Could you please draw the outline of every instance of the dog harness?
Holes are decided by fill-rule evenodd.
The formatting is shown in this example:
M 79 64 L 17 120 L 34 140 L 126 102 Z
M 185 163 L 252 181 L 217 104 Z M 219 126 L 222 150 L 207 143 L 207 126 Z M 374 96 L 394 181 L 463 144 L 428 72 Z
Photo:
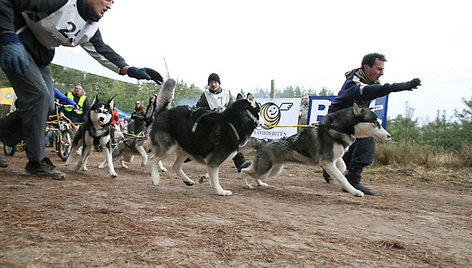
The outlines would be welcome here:
M 341 128 L 334 126 L 332 123 L 328 125 L 318 125 L 318 128 L 321 130 L 326 128 L 327 130 L 328 135 L 334 139 L 335 141 L 339 143 L 345 148 L 349 147 L 355 140 L 356 139 L 354 135 L 350 133 L 354 133 Z M 343 137 L 347 136 L 348 140 L 338 135 L 332 135 L 329 130 L 333 130 L 337 132 L 341 135 L 346 135 Z
M 295 135 L 288 137 L 283 137 L 278 140 L 278 142 L 296 151 L 297 151 L 296 144 L 298 140 L 300 134 L 295 134 Z
M 105 136 L 110 135 L 110 123 L 107 124 L 102 126 L 102 130 L 103 129 L 107 130 L 102 134 L 98 136 L 96 135 L 97 131 L 95 128 L 91 127 L 89 131 L 89 133 L 93 138 L 93 144 L 98 146 L 100 138 L 104 137 Z
M 283 137 L 276 141 L 277 142 L 285 146 L 286 146 L 292 150 L 306 157 L 311 157 L 307 150 L 306 149 L 308 148 L 299 148 L 297 145 L 298 140 L 301 133 L 300 131 L 300 133 L 293 135 L 289 137 Z

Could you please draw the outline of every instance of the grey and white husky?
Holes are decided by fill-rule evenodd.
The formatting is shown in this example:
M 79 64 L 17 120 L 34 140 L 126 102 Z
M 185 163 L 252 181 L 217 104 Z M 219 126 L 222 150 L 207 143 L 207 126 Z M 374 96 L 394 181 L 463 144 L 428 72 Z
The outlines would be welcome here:
M 160 159 L 176 154 L 176 159 L 172 167 L 178 176 L 188 185 L 193 185 L 194 181 L 187 176 L 182 169 L 185 160 L 189 156 L 193 159 L 192 163 L 198 163 L 206 165 L 212 186 L 216 194 L 225 196 L 233 194 L 228 190 L 224 190 L 219 183 L 219 168 L 225 161 L 234 157 L 239 147 L 246 143 L 253 131 L 259 123 L 258 119 L 260 109 L 253 96 L 249 93 L 245 99 L 239 94 L 237 100 L 230 105 L 225 111 L 221 112 L 206 111 L 201 109 L 193 109 L 187 106 L 178 106 L 167 110 L 174 89 L 168 80 L 159 92 L 153 121 L 150 127 L 149 138 L 154 155 L 151 159 L 151 166 L 152 184 L 157 185 L 160 179 L 157 164 Z
M 241 151 L 245 151 L 255 149 L 256 153 L 251 165 L 241 171 L 242 184 L 244 188 L 252 188 L 252 185 L 248 183 L 247 178 L 248 175 L 254 178 L 259 186 L 268 186 L 262 180 L 272 176 L 277 176 L 283 169 L 284 165 L 291 163 L 296 163 L 314 166 L 320 166 L 333 178 L 339 182 L 344 189 L 353 195 L 358 196 L 364 196 L 363 192 L 356 189 L 348 182 L 344 175 L 346 166 L 342 158 L 343 155 L 348 148 L 355 140 L 355 138 L 372 137 L 381 140 L 387 140 L 391 135 L 380 125 L 380 120 L 376 114 L 367 107 L 362 107 L 356 103 L 352 106 L 327 115 L 323 119 L 317 128 L 306 128 L 299 133 L 289 137 L 269 142 L 257 139 L 251 138 L 249 142 Z
M 136 135 L 140 137 L 128 137 L 128 139 L 125 137 L 119 141 L 112 151 L 112 155 L 113 161 L 119 158 L 122 167 L 128 169 L 127 163 L 131 163 L 136 155 L 140 155 L 142 159 L 141 166 L 144 167 L 148 162 L 148 154 L 147 145 L 148 141 L 145 131 L 144 131 Z M 160 160 L 158 164 L 161 171 L 166 172 L 167 170 L 164 166 Z M 99 166 L 99 168 L 103 168 L 106 166 L 107 160 L 104 160 Z
M 114 108 L 113 97 L 106 102 L 99 101 L 98 96 L 96 96 L 87 114 L 87 118 L 83 124 L 81 124 L 75 135 L 73 140 L 71 152 L 76 152 L 81 146 L 81 155 L 75 169 L 85 171 L 87 170 L 86 164 L 89 156 L 94 146 L 100 145 L 103 151 L 105 158 L 108 163 L 110 176 L 113 178 L 117 177 L 112 161 L 111 136 L 110 132 L 112 119 L 113 119 L 112 112 Z M 71 163 L 74 153 L 71 153 L 65 163 L 66 166 Z

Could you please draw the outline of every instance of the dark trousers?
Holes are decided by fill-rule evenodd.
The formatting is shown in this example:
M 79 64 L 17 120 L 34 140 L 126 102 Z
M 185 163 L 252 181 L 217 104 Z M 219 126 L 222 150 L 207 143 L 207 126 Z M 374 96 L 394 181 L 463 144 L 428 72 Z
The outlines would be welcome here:
M 343 159 L 345 163 L 347 168 L 347 172 L 346 177 L 350 183 L 360 183 L 361 177 L 362 172 L 364 168 L 372 163 L 374 159 L 375 149 L 375 139 L 371 137 L 366 138 L 362 138 L 358 139 L 350 146 L 348 152 L 344 153 Z
M 37 66 L 29 54 L 29 65 L 25 73 L 20 75 L 6 72 L 5 73 L 17 96 L 16 105 L 17 110 L 0 120 L 0 141 L 10 146 L 24 139 L 26 144 L 26 154 L 28 159 L 32 161 L 40 161 L 46 156 L 45 149 L 45 130 L 48 113 L 54 111 L 54 97 L 52 81 L 52 76 L 49 65 L 43 66 Z
M 239 168 L 245 161 L 246 163 L 246 160 L 243 154 L 239 152 L 233 157 L 233 161 L 236 167 Z

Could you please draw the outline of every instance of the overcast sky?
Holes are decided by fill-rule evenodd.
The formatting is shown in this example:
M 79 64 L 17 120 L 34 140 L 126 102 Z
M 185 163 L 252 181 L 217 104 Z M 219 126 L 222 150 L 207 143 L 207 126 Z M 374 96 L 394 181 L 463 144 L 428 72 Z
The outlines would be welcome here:
M 419 76 L 424 84 L 416 91 L 390 94 L 389 117 L 404 113 L 406 100 L 416 110 L 415 117 L 434 119 L 437 110 L 446 110 L 448 116 L 453 116 L 453 109 L 463 109 L 462 98 L 472 98 L 472 23 L 470 17 L 472 1 L 373 1 L 316 1 L 242 0 L 238 1 L 194 0 L 174 0 L 170 1 L 148 0 L 116 0 L 113 6 L 100 21 L 100 28 L 104 41 L 125 58 L 128 64 L 140 67 L 152 67 L 166 76 L 165 59 L 171 76 L 204 88 L 210 73 L 215 72 L 220 75 L 222 86 L 237 92 L 241 89 L 251 91 L 257 88 L 269 89 L 272 78 L 277 88 L 282 89 L 288 86 L 297 86 L 319 90 L 324 86 L 337 93 L 345 80 L 344 73 L 359 66 L 363 55 L 372 52 L 383 53 L 387 58 L 384 76 L 380 78 L 383 83 L 402 82 Z M 87 55 L 78 59 L 75 55 L 83 55 L 81 48 L 60 48 L 56 54 L 55 63 L 61 64 L 106 76 L 116 77 L 111 72 L 97 64 Z

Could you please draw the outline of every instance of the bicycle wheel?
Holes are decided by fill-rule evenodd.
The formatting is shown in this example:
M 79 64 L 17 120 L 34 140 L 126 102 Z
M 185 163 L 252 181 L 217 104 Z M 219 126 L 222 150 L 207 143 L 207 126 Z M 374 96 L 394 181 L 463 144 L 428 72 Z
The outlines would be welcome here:
M 3 150 L 5 154 L 5 155 L 9 156 L 13 156 L 15 154 L 16 150 L 16 146 L 10 147 L 4 144 L 3 145 Z
M 64 161 L 66 161 L 69 156 L 71 152 L 72 147 L 73 135 L 72 130 L 68 129 L 61 132 L 60 133 L 61 137 L 56 138 L 56 151 L 58 156 Z

